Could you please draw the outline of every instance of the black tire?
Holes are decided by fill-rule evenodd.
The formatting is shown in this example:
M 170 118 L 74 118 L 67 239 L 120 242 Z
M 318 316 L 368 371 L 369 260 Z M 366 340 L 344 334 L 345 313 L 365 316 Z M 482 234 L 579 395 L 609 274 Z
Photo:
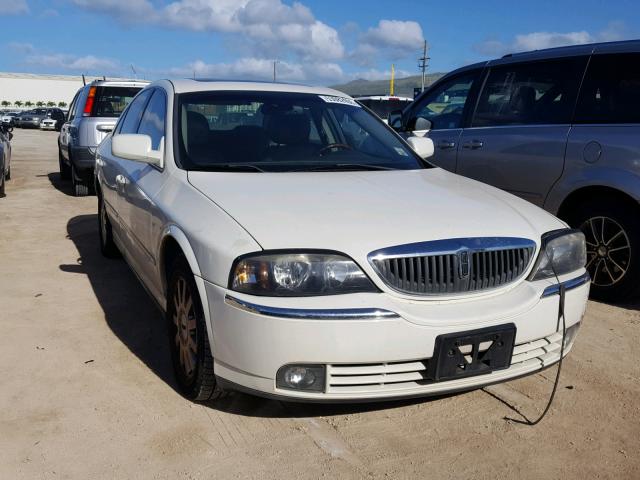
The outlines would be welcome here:
M 98 197 L 98 225 L 99 237 L 101 253 L 108 258 L 116 258 L 120 257 L 120 252 L 113 239 L 112 226 L 106 211 L 106 207 L 100 194 Z
M 72 163 L 71 170 L 71 175 L 74 192 L 75 197 L 79 197 L 88 196 L 90 192 L 89 186 L 87 181 L 83 179 L 78 177 L 75 168 Z
M 69 166 L 65 162 L 61 152 L 59 148 L 59 164 L 60 178 L 63 180 L 69 180 L 71 177 L 71 170 Z
M 591 290 L 591 297 L 606 302 L 621 302 L 637 298 L 640 294 L 640 224 L 638 220 L 640 212 L 637 206 L 621 199 L 596 197 L 582 201 L 568 216 L 568 221 L 572 227 L 581 229 L 585 234 L 587 242 L 587 266 L 592 279 Z
M 0 173 L 0 197 L 4 197 L 5 195 L 5 176 L 4 169 L 2 169 L 2 170 Z
M 179 255 L 173 263 L 171 270 L 167 291 L 167 305 L 166 320 L 168 325 L 169 341 L 174 372 L 180 392 L 186 397 L 194 401 L 210 401 L 219 398 L 223 393 L 222 389 L 218 386 L 214 375 L 213 358 L 208 338 L 202 305 L 194 278 L 186 259 L 183 255 Z M 191 299 L 191 307 L 187 312 L 183 306 L 189 304 L 187 298 Z M 195 352 L 186 345 L 195 345 Z
M 11 167 L 9 167 L 9 169 L 7 171 L 5 176 L 5 180 L 11 180 Z

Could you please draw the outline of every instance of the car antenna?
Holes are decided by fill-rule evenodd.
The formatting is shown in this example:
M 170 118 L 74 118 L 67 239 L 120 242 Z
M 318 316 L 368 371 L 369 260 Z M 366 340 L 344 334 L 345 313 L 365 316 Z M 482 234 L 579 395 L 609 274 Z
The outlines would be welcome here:
M 85 76 L 86 75 L 82 74 L 83 86 L 86 86 L 86 81 Z

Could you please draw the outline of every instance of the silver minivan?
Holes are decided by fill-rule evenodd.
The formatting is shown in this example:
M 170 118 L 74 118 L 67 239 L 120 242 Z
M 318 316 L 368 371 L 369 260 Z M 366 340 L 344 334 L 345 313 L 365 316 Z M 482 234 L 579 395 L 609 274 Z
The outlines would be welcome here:
M 467 66 L 450 73 L 428 89 L 401 113 L 392 113 L 389 119 L 392 126 L 406 136 L 428 136 L 434 141 L 435 155 L 430 161 L 446 169 L 504 189 L 548 210 L 586 234 L 588 253 L 588 268 L 592 281 L 592 297 L 608 301 L 621 301 L 638 297 L 640 290 L 640 40 L 556 48 L 508 55 L 499 59 Z
M 88 195 L 94 184 L 94 175 L 95 153 L 97 147 L 105 136 L 111 132 L 121 113 L 139 91 L 150 82 L 134 80 L 116 81 L 98 80 L 86 85 L 79 89 L 70 105 L 68 114 L 61 128 L 58 140 L 60 177 L 65 180 L 72 179 L 75 196 L 83 196 Z

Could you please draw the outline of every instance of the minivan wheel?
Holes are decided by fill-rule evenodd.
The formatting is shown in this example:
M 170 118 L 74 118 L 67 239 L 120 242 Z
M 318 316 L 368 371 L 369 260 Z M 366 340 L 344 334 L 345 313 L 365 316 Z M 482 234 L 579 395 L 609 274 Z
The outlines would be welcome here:
M 85 196 L 89 195 L 89 187 L 87 183 L 83 180 L 78 177 L 74 166 L 72 164 L 71 169 L 71 174 L 72 182 L 74 190 L 74 195 L 77 197 Z
M 10 180 L 11 178 L 11 168 L 10 166 L 6 173 L 5 178 L 5 180 Z
M 628 204 L 611 198 L 594 198 L 582 202 L 570 216 L 569 223 L 584 232 L 587 244 L 587 269 L 591 277 L 591 296 L 596 299 L 611 302 L 617 302 L 627 300 L 640 293 L 640 222 L 637 221 L 638 211 L 630 208 Z
M 59 164 L 60 178 L 63 180 L 69 180 L 71 176 L 71 173 L 70 168 L 65 162 L 61 152 L 59 148 Z
M 180 391 L 188 398 L 195 401 L 206 401 L 215 399 L 221 396 L 222 391 L 217 384 L 214 373 L 213 364 L 213 358 L 210 346 L 201 302 L 192 272 L 184 256 L 180 255 L 176 259 L 171 270 L 167 292 L 167 301 L 166 318 L 168 325 L 170 346 L 173 366 L 176 378 Z
M 99 234 L 101 253 L 108 258 L 116 258 L 120 256 L 120 253 L 113 239 L 112 227 L 106 211 L 106 206 L 100 194 L 98 197 L 98 224 Z

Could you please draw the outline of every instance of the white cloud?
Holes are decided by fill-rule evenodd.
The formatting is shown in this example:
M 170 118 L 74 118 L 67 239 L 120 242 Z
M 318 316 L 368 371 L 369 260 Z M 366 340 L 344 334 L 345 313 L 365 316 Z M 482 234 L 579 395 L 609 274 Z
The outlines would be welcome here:
M 172 68 L 166 73 L 173 76 L 205 78 L 251 80 L 260 80 L 267 81 L 273 79 L 273 60 L 248 57 L 239 59 L 230 63 L 207 63 L 201 60 L 197 60 L 183 67 Z M 333 81 L 337 79 L 342 79 L 344 75 L 341 67 L 335 63 L 300 63 L 284 61 L 277 61 L 276 68 L 278 81 L 304 82 L 309 81 Z
M 482 55 L 491 56 L 498 56 L 504 54 L 564 46 L 586 44 L 588 43 L 621 40 L 624 36 L 625 26 L 623 22 L 610 22 L 605 29 L 595 34 L 592 34 L 586 31 L 562 32 L 535 32 L 516 35 L 512 41 L 506 43 L 495 39 L 490 39 L 474 46 L 474 50 Z
M 8 15 L 25 14 L 29 12 L 29 8 L 26 0 L 0 0 L 0 15 Z
M 52 54 L 36 54 L 28 55 L 24 60 L 26 64 L 33 66 L 42 67 L 59 70 L 66 70 L 85 73 L 90 73 L 98 74 L 119 72 L 123 69 L 117 61 L 111 59 L 98 57 L 91 55 L 81 56 L 59 53 Z
M 10 50 L 16 53 L 21 54 L 28 54 L 32 53 L 36 50 L 33 45 L 29 43 L 17 42 L 9 42 L 7 45 Z
M 341 59 L 344 55 L 344 49 L 337 31 L 328 25 L 316 19 L 309 8 L 298 2 L 288 5 L 279 0 L 177 0 L 162 7 L 156 6 L 148 0 L 72 0 L 76 5 L 87 10 L 110 14 L 125 23 L 148 23 L 195 31 L 206 31 L 236 34 L 241 39 L 248 43 L 250 48 L 267 56 L 273 57 L 290 53 L 302 58 L 318 58 L 322 61 Z
M 419 52 L 424 40 L 424 36 L 421 26 L 414 21 L 388 20 L 384 19 L 379 21 L 378 26 L 369 28 L 365 33 L 361 35 L 359 43 L 355 49 L 350 55 L 350 59 L 355 63 L 361 66 L 373 66 L 381 56 L 388 59 L 397 60 L 404 58 L 410 54 Z

